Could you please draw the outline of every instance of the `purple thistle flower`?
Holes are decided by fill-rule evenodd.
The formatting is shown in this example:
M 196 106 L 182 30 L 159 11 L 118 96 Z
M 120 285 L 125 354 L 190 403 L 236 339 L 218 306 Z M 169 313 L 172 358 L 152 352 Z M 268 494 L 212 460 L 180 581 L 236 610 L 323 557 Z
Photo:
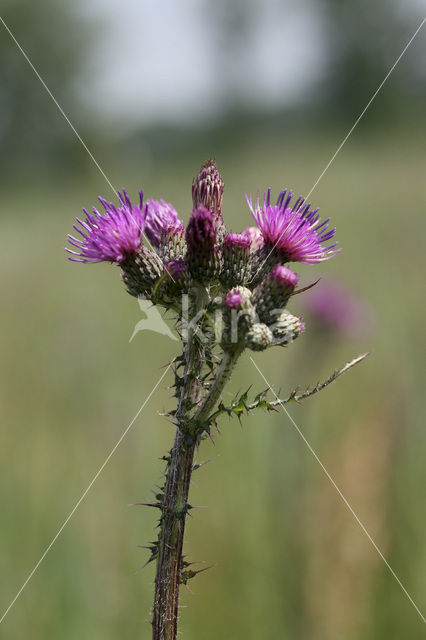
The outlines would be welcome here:
M 171 204 L 167 203 L 163 200 L 158 201 L 151 199 L 147 199 L 144 210 L 145 226 L 144 230 L 149 240 L 153 246 L 158 247 L 161 241 L 162 235 L 169 231 L 173 231 L 184 228 L 183 223 L 179 220 L 177 212 Z
M 335 228 L 328 230 L 329 218 L 321 222 L 317 209 L 311 211 L 310 204 L 305 204 L 305 199 L 300 196 L 291 207 L 292 191 L 282 190 L 275 206 L 270 203 L 271 190 L 269 189 L 263 200 L 263 206 L 259 200 L 259 193 L 255 205 L 250 197 L 246 196 L 247 201 L 254 219 L 262 233 L 265 243 L 271 250 L 275 249 L 281 253 L 281 260 L 285 262 L 293 261 L 311 264 L 318 263 L 331 258 L 341 249 L 335 249 L 337 242 L 325 247 L 321 246 L 335 235 Z
M 243 297 L 241 293 L 238 289 L 233 289 L 229 291 L 228 291 L 225 297 L 225 304 L 228 308 L 235 309 L 239 308 L 243 300 Z
M 137 255 L 141 245 L 141 238 L 144 227 L 143 202 L 143 192 L 139 191 L 140 199 L 139 205 L 132 205 L 124 188 L 122 192 L 118 192 L 120 204 L 119 208 L 99 196 L 99 200 L 105 209 L 103 216 L 95 207 L 90 215 L 85 208 L 86 220 L 77 219 L 83 230 L 76 225 L 72 226 L 83 238 L 77 238 L 68 234 L 68 242 L 80 251 L 74 251 L 67 248 L 66 251 L 78 257 L 68 257 L 73 261 L 85 263 L 93 263 L 105 261 L 120 264 L 126 260 Z

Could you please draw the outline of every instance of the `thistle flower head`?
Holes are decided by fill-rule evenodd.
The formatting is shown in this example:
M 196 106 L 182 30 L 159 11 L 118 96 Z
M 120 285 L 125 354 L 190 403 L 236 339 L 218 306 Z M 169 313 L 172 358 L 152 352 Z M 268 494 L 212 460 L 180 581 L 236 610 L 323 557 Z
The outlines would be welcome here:
M 90 215 L 87 210 L 83 210 L 86 215 L 86 220 L 77 219 L 82 229 L 74 224 L 74 228 L 82 237 L 80 239 L 68 234 L 68 242 L 79 250 L 65 249 L 72 255 L 69 259 L 77 262 L 92 263 L 105 261 L 120 264 L 127 260 L 135 257 L 140 249 L 142 233 L 144 229 L 143 200 L 143 194 L 141 190 L 139 204 L 133 206 L 124 188 L 118 195 L 120 203 L 118 207 L 99 196 L 99 200 L 106 211 L 102 215 L 95 207 Z
M 294 261 L 310 264 L 319 263 L 332 257 L 340 250 L 335 248 L 337 243 L 325 247 L 321 246 L 335 235 L 335 228 L 328 229 L 329 218 L 321 222 L 317 209 L 311 211 L 311 204 L 305 204 L 304 198 L 299 197 L 294 204 L 290 206 L 293 195 L 291 191 L 282 190 L 275 205 L 270 203 L 271 192 L 270 188 L 261 203 L 258 195 L 255 204 L 246 193 L 246 198 L 253 217 L 261 232 L 267 247 L 279 253 L 282 262 Z
M 224 186 L 221 176 L 216 166 L 215 160 L 211 159 L 206 162 L 202 167 L 196 178 L 194 179 L 192 187 L 193 208 L 197 208 L 200 204 L 205 206 L 208 209 L 216 213 L 220 213 L 222 206 L 222 198 Z
M 295 261 L 314 264 L 330 258 L 338 252 L 335 244 L 328 244 L 336 230 L 328 228 L 329 220 L 321 221 L 317 209 L 313 210 L 301 197 L 292 204 L 292 191 L 282 190 L 275 204 L 271 204 L 271 190 L 254 202 L 246 196 L 256 226 L 248 227 L 240 233 L 227 233 L 222 216 L 223 181 L 214 160 L 209 160 L 201 168 L 192 185 L 193 210 L 186 229 L 172 204 L 162 200 L 149 199 L 144 203 L 141 191 L 139 204 L 132 205 L 126 191 L 120 192 L 117 206 L 99 197 L 104 210 L 102 214 L 96 209 L 83 220 L 78 219 L 80 227 L 74 226 L 81 237 L 69 236 L 71 260 L 82 262 L 109 261 L 120 265 L 128 292 L 135 296 L 146 295 L 156 304 L 175 309 L 181 293 L 190 293 L 196 305 L 211 294 L 218 295 L 218 309 L 223 313 L 225 330 L 221 344 L 231 349 L 235 341 L 232 332 L 236 326 L 239 331 L 238 344 L 242 347 L 246 335 L 251 331 L 247 340 L 251 348 L 262 348 L 269 342 L 273 319 L 283 311 L 298 282 L 298 276 L 284 264 Z M 286 333 L 289 314 L 282 316 L 278 334 Z M 297 318 L 290 327 L 293 334 L 299 334 L 304 327 Z M 142 243 L 142 234 L 146 235 L 151 246 Z
M 184 229 L 184 224 L 180 221 L 177 213 L 173 206 L 163 200 L 157 201 L 152 199 L 148 199 L 145 205 L 144 212 L 145 226 L 144 230 L 149 240 L 155 248 L 160 245 L 162 236 L 166 233 Z

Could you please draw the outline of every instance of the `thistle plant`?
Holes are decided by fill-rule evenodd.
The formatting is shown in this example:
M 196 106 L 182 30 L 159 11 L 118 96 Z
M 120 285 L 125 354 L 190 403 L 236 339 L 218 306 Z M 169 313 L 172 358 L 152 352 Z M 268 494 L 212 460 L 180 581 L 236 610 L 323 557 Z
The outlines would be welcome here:
M 138 204 L 132 204 L 125 190 L 119 193 L 117 206 L 99 197 L 104 213 L 95 209 L 74 226 L 80 237 L 69 236 L 71 260 L 78 262 L 109 262 L 119 266 L 125 287 L 132 296 L 144 298 L 174 314 L 178 333 L 182 341 L 182 351 L 173 361 L 175 406 L 168 415 L 176 427 L 174 442 L 165 459 L 164 485 L 149 505 L 159 510 L 158 538 L 149 545 L 149 562 L 156 562 L 155 590 L 152 618 L 153 640 L 175 640 L 177 636 L 179 589 L 198 573 L 183 556 L 185 521 L 191 507 L 189 495 L 192 474 L 200 465 L 194 464 L 194 454 L 203 440 L 210 437 L 221 415 L 240 418 L 244 414 L 260 409 L 271 411 L 281 404 L 301 400 L 323 389 L 360 360 L 362 356 L 335 371 L 325 382 L 303 392 L 293 391 L 284 400 L 270 399 L 269 390 L 262 391 L 249 400 L 248 392 L 240 393 L 226 406 L 221 400 L 221 394 L 244 350 L 261 351 L 274 347 L 286 348 L 306 330 L 302 320 L 288 312 L 287 306 L 292 296 L 300 292 L 297 274 L 288 267 L 288 263 L 299 262 L 313 265 L 331 258 L 339 252 L 336 243 L 328 243 L 335 236 L 335 228 L 329 228 L 329 219 L 321 221 L 318 212 L 301 198 L 294 200 L 291 191 L 281 190 L 275 204 L 271 204 L 271 190 L 254 201 L 246 196 L 256 226 L 250 226 L 239 233 L 227 232 L 222 214 L 223 182 L 214 161 L 210 160 L 203 165 L 192 185 L 192 211 L 186 228 L 172 205 L 164 201 L 144 200 L 140 191 Z

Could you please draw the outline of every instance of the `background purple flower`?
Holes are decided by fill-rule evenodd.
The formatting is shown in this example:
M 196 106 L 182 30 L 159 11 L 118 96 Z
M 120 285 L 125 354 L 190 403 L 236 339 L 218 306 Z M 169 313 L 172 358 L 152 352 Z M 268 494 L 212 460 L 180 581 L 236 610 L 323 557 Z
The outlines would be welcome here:
M 90 215 L 85 208 L 86 220 L 76 219 L 83 229 L 73 224 L 74 229 L 80 234 L 81 239 L 68 234 L 68 242 L 79 250 L 75 251 L 67 248 L 66 251 L 75 256 L 68 259 L 76 262 L 91 263 L 106 261 L 119 264 L 138 253 L 141 243 L 141 238 L 144 227 L 143 204 L 143 191 L 139 192 L 140 200 L 138 205 L 132 205 L 125 189 L 118 194 L 120 204 L 119 208 L 99 196 L 99 200 L 105 209 L 103 216 L 95 207 Z
M 325 248 L 321 245 L 333 237 L 335 233 L 335 227 L 327 231 L 329 218 L 322 222 L 316 210 L 310 210 L 310 204 L 305 204 L 303 198 L 299 197 L 293 206 L 289 206 L 293 195 L 291 191 L 283 190 L 278 197 L 276 205 L 270 205 L 271 190 L 269 188 L 261 206 L 258 194 L 256 204 L 252 204 L 252 199 L 246 195 L 247 201 L 254 219 L 261 231 L 266 244 L 282 254 L 282 262 L 295 261 L 310 264 L 321 262 L 334 256 L 340 250 L 335 248 L 337 243 L 332 244 Z
M 158 247 L 160 243 L 163 232 L 175 229 L 183 229 L 185 225 L 178 219 L 178 214 L 172 205 L 163 200 L 157 201 L 152 199 L 148 199 L 145 205 L 144 215 L 145 217 L 145 226 L 144 231 L 153 246 Z
M 357 337 L 371 332 L 375 325 L 374 314 L 370 306 L 358 298 L 342 283 L 330 281 L 321 281 L 303 297 L 304 310 L 312 316 L 325 327 L 330 330 L 336 330 L 346 337 Z

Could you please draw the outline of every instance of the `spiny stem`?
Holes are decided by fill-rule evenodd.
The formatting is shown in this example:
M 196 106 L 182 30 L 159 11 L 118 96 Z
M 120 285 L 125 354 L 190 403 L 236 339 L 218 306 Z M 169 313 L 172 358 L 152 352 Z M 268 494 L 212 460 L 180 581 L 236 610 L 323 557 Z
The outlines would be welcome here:
M 153 614 L 153 640 L 176 640 L 177 636 L 178 604 L 182 565 L 182 554 L 186 515 L 189 507 L 188 502 L 188 496 L 193 464 L 195 444 L 188 446 L 181 431 L 177 428 L 174 444 L 170 454 L 167 472 L 166 489 L 162 516 L 160 524 L 161 529 L 159 543 Z
M 177 426 L 174 443 L 168 458 L 163 502 L 161 506 L 160 531 L 158 541 L 157 565 L 153 611 L 153 640 L 176 640 L 177 634 L 178 604 L 182 564 L 182 552 L 186 515 L 188 508 L 188 496 L 196 442 L 195 438 L 189 445 L 181 426 L 185 425 L 188 409 L 188 399 L 190 402 L 189 406 L 198 402 L 200 393 L 200 375 L 204 359 L 204 348 L 191 334 L 184 350 L 184 358 L 185 362 L 182 386 L 176 416 Z
M 193 343 L 187 350 L 184 383 L 176 416 L 178 423 L 174 444 L 168 459 L 166 474 L 166 482 L 160 522 L 153 616 L 153 640 L 177 640 L 177 630 L 179 589 L 182 578 L 182 554 L 186 517 L 189 508 L 188 497 L 193 465 L 194 453 L 203 431 L 200 425 L 214 407 L 242 351 L 237 349 L 232 352 L 225 352 L 217 371 L 213 384 L 203 400 L 199 408 L 189 422 L 186 413 L 184 400 L 189 397 L 195 402 L 200 392 L 199 376 L 201 365 L 200 354 Z

